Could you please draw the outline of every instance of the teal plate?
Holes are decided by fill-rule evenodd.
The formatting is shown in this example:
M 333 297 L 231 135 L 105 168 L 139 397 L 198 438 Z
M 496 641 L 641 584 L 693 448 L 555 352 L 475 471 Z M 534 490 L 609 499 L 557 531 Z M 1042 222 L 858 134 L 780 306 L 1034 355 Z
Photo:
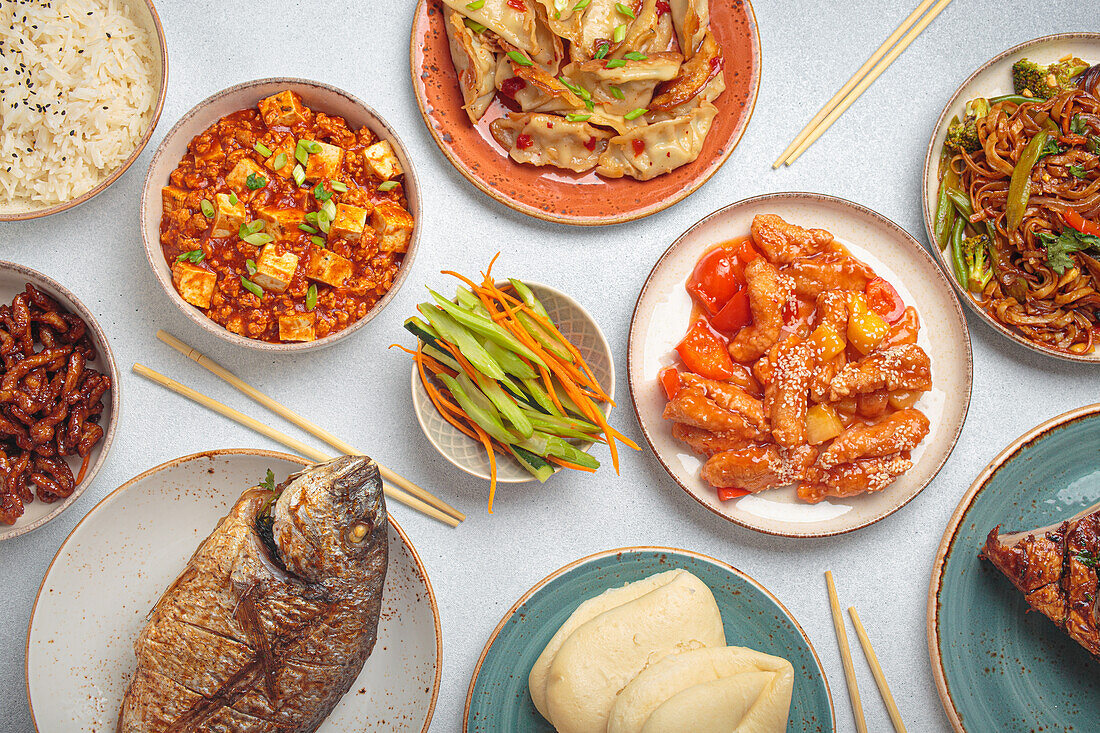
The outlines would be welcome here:
M 1061 522 L 1100 501 L 1100 403 L 1066 413 L 1035 428 L 1007 448 L 984 469 L 961 502 L 946 530 L 933 570 L 928 603 L 928 643 L 934 676 L 948 718 L 959 733 L 1065 731 L 1085 733 L 1100 730 L 1100 665 L 1042 614 L 1030 612 L 1022 594 L 993 566 L 977 557 L 989 531 L 1000 524 L 1009 533 Z
M 578 560 L 545 578 L 523 596 L 507 614 L 488 641 L 474 672 L 466 700 L 464 724 L 467 733 L 553 733 L 553 727 L 536 711 L 528 693 L 527 680 L 530 669 L 549 640 L 581 602 L 608 589 L 673 569 L 684 569 L 696 575 L 711 588 L 721 612 L 729 645 L 745 646 L 790 660 L 795 670 L 795 682 L 787 733 L 835 733 L 831 694 L 821 664 L 807 636 L 785 607 L 767 590 L 739 570 L 707 556 L 684 550 L 655 547 L 639 547 L 607 551 Z

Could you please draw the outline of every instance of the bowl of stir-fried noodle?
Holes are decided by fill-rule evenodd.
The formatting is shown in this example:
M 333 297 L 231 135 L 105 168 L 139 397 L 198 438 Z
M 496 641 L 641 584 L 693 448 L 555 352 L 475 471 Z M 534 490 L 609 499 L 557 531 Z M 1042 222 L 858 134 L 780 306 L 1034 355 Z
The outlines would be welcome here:
M 984 64 L 961 85 L 941 112 L 930 142 L 925 165 L 924 215 L 931 248 L 960 296 L 980 317 L 1009 339 L 1041 353 L 1079 362 L 1100 362 L 1100 33 L 1068 33 L 1035 39 L 1011 48 Z

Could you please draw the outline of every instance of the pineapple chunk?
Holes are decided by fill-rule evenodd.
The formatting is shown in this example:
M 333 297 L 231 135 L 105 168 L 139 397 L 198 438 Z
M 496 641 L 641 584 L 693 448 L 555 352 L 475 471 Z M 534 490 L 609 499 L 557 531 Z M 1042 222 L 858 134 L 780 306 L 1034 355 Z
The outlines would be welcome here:
M 827 404 L 818 404 L 808 409 L 806 416 L 806 440 L 811 445 L 818 445 L 834 438 L 841 434 L 844 429 L 843 424 L 833 407 Z
M 819 363 L 823 363 L 831 360 L 843 352 L 846 346 L 845 336 L 828 324 L 822 324 L 815 329 L 809 339 Z
M 921 395 L 919 391 L 902 391 L 898 391 L 889 393 L 888 398 L 889 405 L 893 408 L 899 410 L 911 408 L 917 402 Z
M 890 330 L 889 324 L 878 314 L 869 308 L 862 293 L 851 293 L 849 297 L 849 309 L 850 313 L 847 331 L 847 339 L 859 352 L 865 355 L 874 350 L 888 334 Z

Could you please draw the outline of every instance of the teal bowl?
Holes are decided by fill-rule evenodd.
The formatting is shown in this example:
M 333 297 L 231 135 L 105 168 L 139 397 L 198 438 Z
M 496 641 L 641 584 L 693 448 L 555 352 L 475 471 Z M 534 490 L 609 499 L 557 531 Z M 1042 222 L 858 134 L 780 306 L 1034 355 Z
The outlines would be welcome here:
M 721 612 L 728 643 L 789 659 L 795 670 L 795 682 L 787 732 L 792 733 L 835 733 L 835 721 L 830 690 L 814 648 L 795 619 L 769 591 L 741 571 L 712 558 L 685 550 L 656 547 L 637 547 L 607 551 L 583 558 L 553 573 L 533 587 L 512 607 L 490 638 L 475 669 L 466 700 L 463 728 L 469 733 L 553 733 L 554 729 L 536 710 L 530 698 L 527 683 L 529 671 L 551 637 L 582 601 L 606 591 L 669 569 L 683 569 L 694 574 L 711 588 Z
M 959 733 L 1059 731 L 1090 732 L 1100 730 L 1100 668 L 1088 653 L 1041 614 L 1030 612 L 1022 594 L 991 564 L 978 558 L 988 532 L 1000 524 L 1007 533 L 1058 523 L 1100 501 L 1100 403 L 1068 412 L 1035 428 L 1007 448 L 984 469 L 960 503 L 947 528 L 934 565 L 928 600 L 928 643 L 934 676 L 948 718 Z

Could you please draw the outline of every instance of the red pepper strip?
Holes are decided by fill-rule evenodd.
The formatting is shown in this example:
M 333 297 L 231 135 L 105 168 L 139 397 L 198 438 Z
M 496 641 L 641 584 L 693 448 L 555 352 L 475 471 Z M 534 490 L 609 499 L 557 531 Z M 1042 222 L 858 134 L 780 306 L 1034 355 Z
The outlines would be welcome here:
M 734 333 L 750 323 L 752 318 L 747 288 L 742 288 L 730 298 L 720 311 L 710 319 L 711 326 L 724 333 Z
M 1096 236 L 1100 236 L 1100 225 L 1085 219 L 1081 215 L 1075 211 L 1066 209 L 1063 213 L 1063 217 L 1067 225 L 1082 233 Z
M 890 283 L 881 277 L 877 277 L 868 283 L 866 290 L 867 305 L 891 324 L 897 322 L 905 313 L 905 303 Z
M 679 392 L 680 386 L 680 379 L 678 371 L 675 367 L 667 367 L 659 373 L 659 381 L 665 393 L 668 400 L 673 400 Z
M 725 501 L 745 496 L 751 493 L 747 490 L 739 488 L 732 488 L 720 487 L 717 489 L 719 501 Z
M 710 327 L 704 319 L 700 318 L 692 326 L 685 337 L 676 348 L 677 352 L 690 371 L 708 378 L 722 380 L 732 378 L 735 374 L 733 362 L 728 352 L 726 341 Z

